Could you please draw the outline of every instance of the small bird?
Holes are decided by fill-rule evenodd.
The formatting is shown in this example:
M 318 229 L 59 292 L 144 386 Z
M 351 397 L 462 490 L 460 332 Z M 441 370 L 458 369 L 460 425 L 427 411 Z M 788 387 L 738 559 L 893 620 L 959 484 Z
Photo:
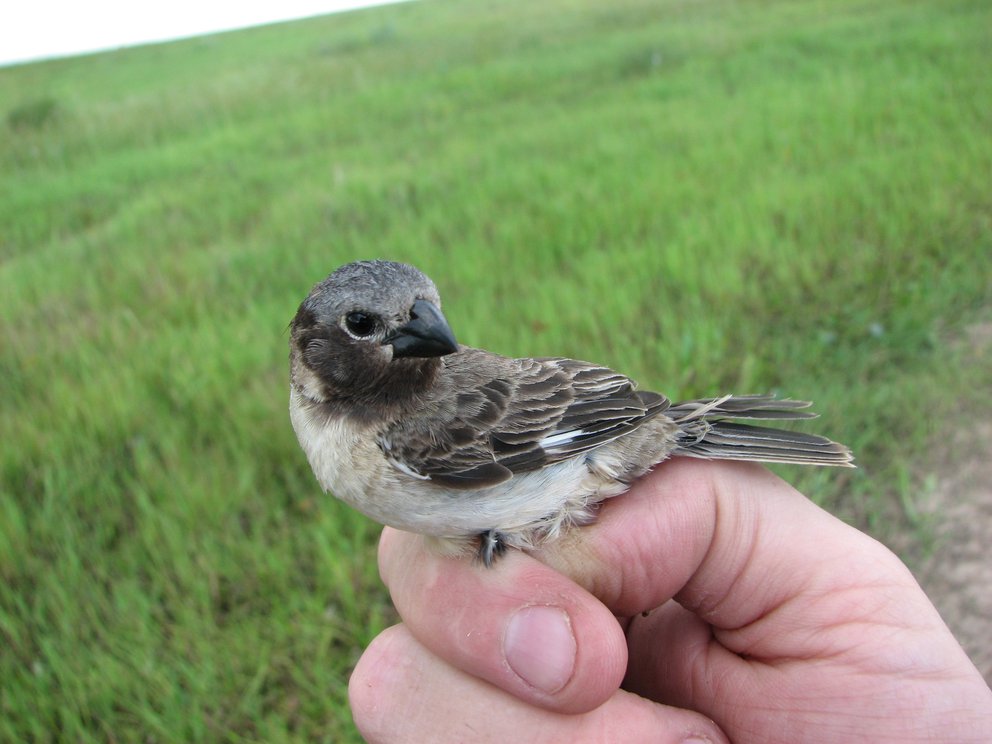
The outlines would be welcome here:
M 853 467 L 851 451 L 825 437 L 736 422 L 731 419 L 781 420 L 810 418 L 809 403 L 766 395 L 724 396 L 672 404 L 663 394 L 638 390 L 635 381 L 606 367 L 566 358 L 510 358 L 458 344 L 441 310 L 441 301 L 434 283 L 414 266 L 372 259 L 343 265 L 312 289 L 292 320 L 290 339 L 290 415 L 295 432 L 321 487 L 382 524 L 432 537 L 443 553 L 460 553 L 473 548 L 487 567 L 507 548 L 532 549 L 594 519 L 597 503 L 626 491 L 634 480 L 670 456 Z

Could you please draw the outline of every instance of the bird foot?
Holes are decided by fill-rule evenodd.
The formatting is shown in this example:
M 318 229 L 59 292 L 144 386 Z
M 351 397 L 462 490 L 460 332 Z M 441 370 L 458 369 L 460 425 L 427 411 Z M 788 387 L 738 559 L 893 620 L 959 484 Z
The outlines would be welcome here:
M 501 534 L 493 528 L 479 534 L 479 545 L 478 556 L 486 568 L 491 568 L 495 560 L 506 552 L 507 548 L 506 544 Z

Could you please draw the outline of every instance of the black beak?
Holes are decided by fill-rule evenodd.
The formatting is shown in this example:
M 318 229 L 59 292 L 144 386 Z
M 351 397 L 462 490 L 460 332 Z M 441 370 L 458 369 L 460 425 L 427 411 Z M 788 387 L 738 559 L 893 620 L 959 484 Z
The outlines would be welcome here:
M 454 335 L 440 310 L 433 304 L 425 300 L 417 300 L 411 308 L 409 321 L 386 338 L 382 343 L 393 345 L 393 357 L 437 357 L 456 352 L 458 348 Z

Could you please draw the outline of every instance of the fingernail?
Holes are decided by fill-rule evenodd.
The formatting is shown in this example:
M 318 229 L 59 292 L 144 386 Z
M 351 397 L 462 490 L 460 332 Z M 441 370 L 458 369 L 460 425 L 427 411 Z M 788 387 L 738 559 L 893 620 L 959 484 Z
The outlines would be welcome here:
M 528 684 L 547 693 L 554 693 L 561 689 L 571 678 L 575 666 L 576 646 L 568 615 L 557 607 L 531 606 L 522 609 L 512 616 L 506 628 L 503 643 L 504 656 L 511 669 Z

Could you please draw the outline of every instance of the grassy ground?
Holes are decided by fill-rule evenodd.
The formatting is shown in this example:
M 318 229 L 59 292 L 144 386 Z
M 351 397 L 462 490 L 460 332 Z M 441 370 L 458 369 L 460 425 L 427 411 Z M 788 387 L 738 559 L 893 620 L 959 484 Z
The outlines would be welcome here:
M 854 446 L 862 468 L 852 473 L 782 471 L 833 511 L 880 535 L 914 529 L 914 499 L 927 482 L 918 465 L 960 414 L 988 415 L 983 365 L 962 362 L 961 329 L 992 307 L 992 78 L 987 74 L 992 7 L 979 0 L 722 1 L 556 0 L 541 3 L 434 0 L 158 46 L 0 69 L 0 439 L 0 741 L 355 741 L 345 701 L 347 673 L 362 648 L 392 617 L 374 570 L 375 527 L 320 493 L 292 436 L 286 413 L 286 325 L 310 285 L 347 259 L 380 256 L 412 261 L 436 278 L 460 341 L 511 354 L 563 354 L 605 362 L 674 397 L 769 390 L 815 399 L 824 416 L 812 426 Z

